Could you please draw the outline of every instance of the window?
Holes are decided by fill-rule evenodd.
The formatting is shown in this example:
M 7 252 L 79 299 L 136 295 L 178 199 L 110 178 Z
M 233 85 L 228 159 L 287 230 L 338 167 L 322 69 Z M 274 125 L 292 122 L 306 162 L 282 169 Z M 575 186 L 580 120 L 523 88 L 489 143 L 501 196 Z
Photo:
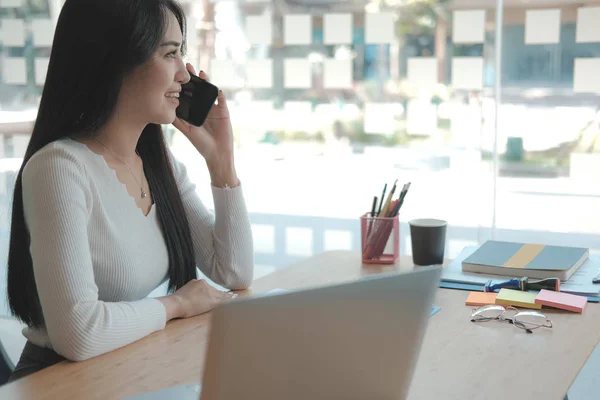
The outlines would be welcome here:
M 268 1 L 185 1 L 189 19 L 189 61 L 209 72 L 212 80 L 226 92 L 234 126 L 238 167 L 254 227 L 259 276 L 325 249 L 359 249 L 359 216 L 369 210 L 374 195 L 379 195 L 384 184 L 413 182 L 401 212 L 401 254 L 411 254 L 407 221 L 421 216 L 449 220 L 447 257 L 455 257 L 465 246 L 478 244 L 489 238 L 585 246 L 600 252 L 600 150 L 598 110 L 600 55 L 599 4 L 587 3 L 585 7 L 562 1 L 540 9 L 528 3 L 505 1 L 502 24 L 496 25 L 496 9 L 484 1 L 371 2 L 286 0 L 281 8 Z M 0 8 L 0 27 L 4 42 L 0 50 L 0 145 L 2 258 L 6 255 L 8 203 L 12 173 L 23 153 L 43 81 L 43 62 L 50 48 L 36 45 L 31 19 L 50 18 L 51 8 L 42 1 L 26 1 L 21 9 Z M 202 161 L 183 136 L 171 130 L 173 153 L 185 162 L 202 198 L 211 205 L 209 178 Z M 4 27 L 24 26 L 24 40 L 11 34 L 8 45 Z

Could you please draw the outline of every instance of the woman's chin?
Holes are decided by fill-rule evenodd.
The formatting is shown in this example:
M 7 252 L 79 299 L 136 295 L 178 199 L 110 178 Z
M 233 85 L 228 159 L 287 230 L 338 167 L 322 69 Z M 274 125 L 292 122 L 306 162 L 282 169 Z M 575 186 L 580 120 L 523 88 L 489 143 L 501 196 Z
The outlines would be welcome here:
M 153 123 L 161 125 L 172 124 L 176 119 L 177 118 L 176 113 L 174 110 L 169 110 L 154 118 L 154 119 Z

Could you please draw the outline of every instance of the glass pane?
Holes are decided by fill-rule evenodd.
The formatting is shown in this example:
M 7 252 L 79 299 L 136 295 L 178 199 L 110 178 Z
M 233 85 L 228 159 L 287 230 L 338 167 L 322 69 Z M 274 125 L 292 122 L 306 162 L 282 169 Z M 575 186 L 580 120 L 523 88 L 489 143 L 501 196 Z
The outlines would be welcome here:
M 560 0 L 543 9 L 537 9 L 526 3 L 508 3 L 504 12 L 502 70 L 502 103 L 500 108 L 498 138 L 500 159 L 496 216 L 498 239 L 539 243 L 588 247 L 592 252 L 600 250 L 600 141 L 596 140 L 600 133 L 597 117 L 600 90 L 597 72 L 600 49 L 596 18 L 599 2 L 593 2 L 582 5 Z
M 0 31 L 4 39 L 0 48 L 0 256 L 2 277 L 6 274 L 5 268 L 8 251 L 8 243 L 10 228 L 11 203 L 14 187 L 14 182 L 27 146 L 37 111 L 38 102 L 43 82 L 36 78 L 36 68 L 40 66 L 39 60 L 49 57 L 50 47 L 34 46 L 32 20 L 50 19 L 48 0 L 31 0 L 24 2 L 25 6 L 17 9 L 11 8 L 0 8 Z M 4 278 L 0 282 L 0 316 L 10 315 L 5 298 L 6 282 Z
M 255 224 L 271 223 L 282 227 L 279 232 L 299 224 L 314 231 L 309 256 L 325 249 L 324 239 L 330 230 L 345 230 L 352 234 L 351 249 L 360 250 L 359 216 L 370 210 L 374 195 L 380 197 L 385 183 L 388 195 L 394 181 L 398 179 L 397 195 L 405 183 L 413 182 L 400 212 L 401 254 L 411 254 L 407 221 L 419 217 L 440 218 L 450 222 L 446 257 L 454 257 L 467 245 L 477 244 L 492 220 L 492 173 L 488 143 L 484 143 L 486 116 L 493 112 L 488 88 L 493 84 L 493 37 L 488 33 L 486 22 L 494 15 L 484 15 L 477 44 L 452 41 L 452 11 L 449 7 L 440 16 L 437 2 L 421 2 L 405 5 L 398 2 L 365 3 L 349 2 L 341 12 L 335 4 L 322 3 L 317 13 L 308 2 L 295 3 L 293 11 L 285 12 L 267 3 L 217 1 L 209 12 L 191 2 L 190 15 L 214 15 L 216 33 L 208 38 L 209 49 L 200 47 L 199 64 L 207 67 L 211 78 L 228 96 L 236 139 L 238 167 L 243 179 L 248 206 Z M 278 266 L 283 267 L 298 259 L 288 252 L 283 233 L 273 253 L 258 252 L 256 259 L 268 264 L 274 258 Z M 196 165 L 188 144 L 175 136 L 174 145 L 184 161 Z M 260 247 L 270 248 L 270 237 L 255 237 Z M 210 186 L 198 185 L 204 199 L 210 200 Z M 198 182 L 204 182 L 207 174 L 199 168 L 194 170 Z

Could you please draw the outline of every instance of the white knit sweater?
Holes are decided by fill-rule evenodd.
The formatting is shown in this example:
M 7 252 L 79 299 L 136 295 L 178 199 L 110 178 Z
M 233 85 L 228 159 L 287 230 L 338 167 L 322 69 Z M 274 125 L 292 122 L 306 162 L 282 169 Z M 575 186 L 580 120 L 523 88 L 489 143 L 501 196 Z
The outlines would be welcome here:
M 45 329 L 25 329 L 23 333 L 34 344 L 51 348 L 68 359 L 76 361 L 83 360 L 117 349 L 164 328 L 166 323 L 166 310 L 159 300 L 146 296 L 167 280 L 168 254 L 154 205 L 146 217 L 101 155 L 94 153 L 85 145 L 70 139 L 63 139 L 44 147 L 29 160 L 23 171 L 23 197 L 25 218 L 31 237 L 31 252 L 36 282 L 45 322 Z M 187 176 L 185 166 L 171 155 L 174 173 L 189 222 L 197 266 L 207 276 L 219 284 L 232 289 L 246 288 L 251 284 L 253 273 L 253 246 L 251 229 L 241 186 L 231 189 L 212 188 L 215 211 L 214 216 L 201 202 Z

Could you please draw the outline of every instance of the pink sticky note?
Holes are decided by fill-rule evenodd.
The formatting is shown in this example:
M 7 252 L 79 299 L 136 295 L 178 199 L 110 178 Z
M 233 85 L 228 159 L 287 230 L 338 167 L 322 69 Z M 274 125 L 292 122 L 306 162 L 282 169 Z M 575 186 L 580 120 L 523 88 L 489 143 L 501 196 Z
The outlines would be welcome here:
M 542 289 L 535 299 L 535 303 L 547 306 L 579 313 L 582 313 L 587 303 L 587 298 L 585 297 L 566 293 L 553 291 Z

